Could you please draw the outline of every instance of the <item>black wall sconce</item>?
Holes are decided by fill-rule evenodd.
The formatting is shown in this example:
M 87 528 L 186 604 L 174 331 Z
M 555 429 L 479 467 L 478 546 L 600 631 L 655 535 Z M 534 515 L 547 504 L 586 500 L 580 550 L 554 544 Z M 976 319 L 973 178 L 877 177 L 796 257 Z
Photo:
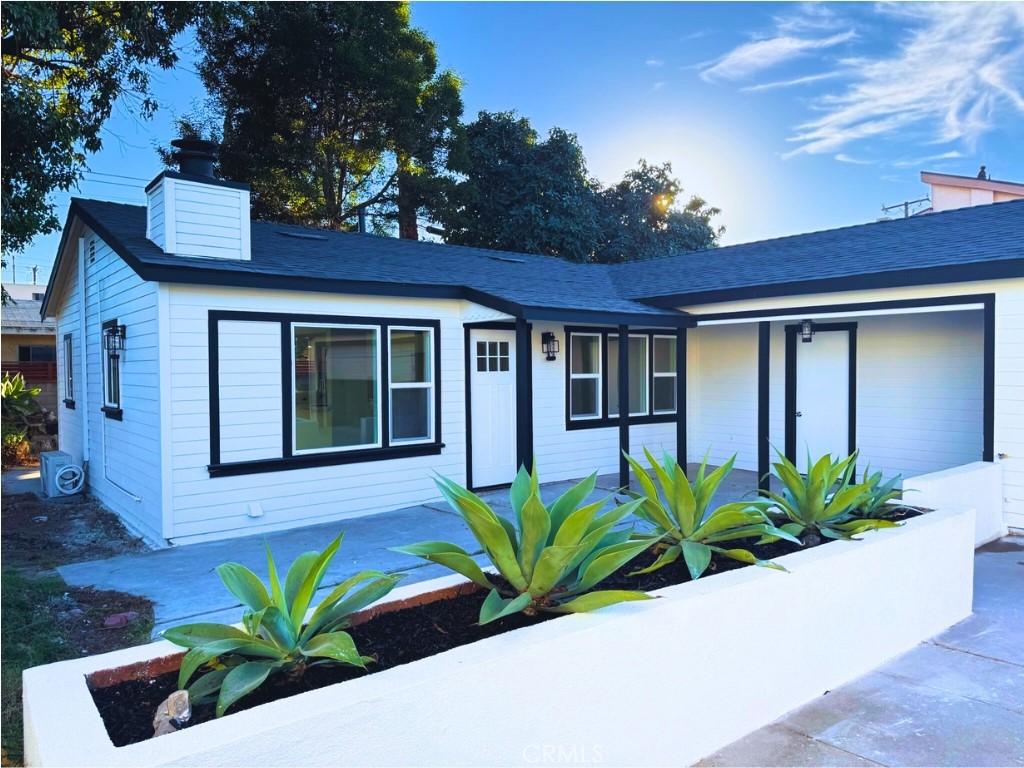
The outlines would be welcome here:
M 801 320 L 800 326 L 801 340 L 804 343 L 808 343 L 812 342 L 813 335 L 815 334 L 814 325 L 813 321 L 809 319 Z
M 546 354 L 546 361 L 555 361 L 560 348 L 559 343 L 553 332 L 542 332 L 541 337 L 542 345 L 542 349 Z
M 120 352 L 123 351 L 126 337 L 126 326 L 115 324 L 106 327 L 103 331 L 103 344 L 105 350 L 115 357 L 119 356 Z

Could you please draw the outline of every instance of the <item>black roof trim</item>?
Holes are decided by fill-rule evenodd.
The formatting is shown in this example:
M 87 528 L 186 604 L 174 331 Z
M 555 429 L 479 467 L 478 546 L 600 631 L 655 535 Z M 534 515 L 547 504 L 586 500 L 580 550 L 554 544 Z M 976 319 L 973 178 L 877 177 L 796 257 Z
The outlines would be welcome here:
M 673 315 L 633 314 L 601 311 L 535 307 L 523 307 L 523 317 L 528 320 L 541 321 L 556 321 L 585 322 L 616 326 L 621 324 L 632 325 L 639 323 L 648 328 L 686 328 L 695 326 L 696 322 L 692 315 L 683 312 Z M 631 330 L 641 330 L 637 327 Z
M 166 170 L 157 175 L 144 189 L 147 193 L 163 179 L 168 178 L 201 183 L 216 186 L 247 191 L 251 189 L 249 183 L 238 182 L 190 174 L 184 174 L 176 171 Z
M 675 308 L 684 306 L 764 298 L 877 289 L 1024 277 L 1024 258 L 883 272 L 803 281 L 799 281 L 661 296 L 640 300 L 645 304 L 660 308 Z

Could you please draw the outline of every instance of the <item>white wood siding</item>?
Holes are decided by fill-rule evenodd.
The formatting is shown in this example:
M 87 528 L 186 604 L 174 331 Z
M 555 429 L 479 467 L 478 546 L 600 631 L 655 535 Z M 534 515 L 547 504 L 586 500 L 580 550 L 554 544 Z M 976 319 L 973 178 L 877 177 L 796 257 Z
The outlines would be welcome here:
M 165 250 L 165 216 L 166 212 L 165 199 L 165 186 L 157 183 L 147 194 L 147 238 Z
M 1004 514 L 1008 525 L 1024 529 L 1024 340 L 1024 275 L 1020 278 L 938 285 L 819 294 L 795 297 L 778 297 L 681 308 L 694 314 L 755 311 L 844 304 L 982 294 L 995 294 L 995 388 L 994 447 L 995 459 L 1003 464 Z M 772 398 L 776 400 L 776 380 L 774 372 Z M 803 314 L 797 309 L 793 315 L 794 320 Z M 777 433 L 773 417 L 773 439 Z M 776 353 L 773 336 L 773 362 Z M 892 363 L 898 366 L 899 360 L 893 359 Z
M 283 399 L 281 372 L 281 323 L 221 320 L 218 325 L 220 437 L 220 458 L 222 463 L 281 458 L 283 434 L 282 423 Z M 184 373 L 184 368 L 201 369 L 201 364 L 188 366 L 180 360 L 175 368 Z
M 58 409 L 59 419 L 58 442 L 60 450 L 69 453 L 80 466 L 83 458 L 83 409 L 87 406 L 82 396 L 85 373 L 83 365 L 81 328 L 80 291 L 78 276 L 78 238 L 71 238 L 69 242 L 71 266 L 66 278 L 62 295 L 55 309 L 58 359 Z M 75 392 L 70 395 L 64 391 L 66 363 L 63 340 L 66 333 L 71 333 L 73 338 L 72 360 Z M 76 409 L 66 408 L 62 401 L 69 396 L 76 401 Z
M 69 419 L 65 430 L 65 415 L 89 408 L 89 462 L 87 474 L 89 492 L 125 520 L 129 527 L 152 540 L 161 541 L 161 502 L 159 390 L 156 284 L 143 282 L 103 241 L 87 231 L 85 264 L 87 361 L 85 367 L 76 359 L 76 386 L 87 381 L 88 399 L 76 395 L 76 410 L 62 412 L 61 446 L 82 461 L 80 417 Z M 107 418 L 100 410 L 103 405 L 101 322 L 115 318 L 128 329 L 123 359 L 121 392 L 123 421 Z M 58 314 L 58 326 L 79 334 L 77 271 L 72 268 Z M 95 242 L 95 257 L 90 257 L 89 243 Z M 68 243 L 77 257 L 77 242 Z
M 229 537 L 343 519 L 435 501 L 440 498 L 432 479 L 435 471 L 464 483 L 466 462 L 463 341 L 463 314 L 479 314 L 479 309 L 460 301 L 404 300 L 271 291 L 253 291 L 170 286 L 168 303 L 172 328 L 170 349 L 172 416 L 171 477 L 173 540 L 180 542 Z M 210 477 L 210 418 L 208 376 L 208 310 L 221 310 L 418 319 L 440 319 L 442 422 L 442 454 L 228 477 Z M 281 431 L 280 368 L 276 368 L 276 385 L 266 381 L 265 391 L 247 393 L 268 405 L 276 392 L 279 398 L 274 408 L 253 407 L 245 422 L 247 430 Z M 280 356 L 280 336 L 265 330 L 255 335 L 239 329 L 250 340 L 249 351 L 258 370 L 269 370 L 275 355 Z M 263 515 L 250 517 L 250 504 L 255 504 Z M 232 386 L 243 386 L 236 369 Z M 222 365 L 237 365 L 222 359 Z
M 164 177 L 147 192 L 148 208 L 147 237 L 166 252 L 186 256 L 248 260 L 250 256 L 249 192 L 244 189 Z

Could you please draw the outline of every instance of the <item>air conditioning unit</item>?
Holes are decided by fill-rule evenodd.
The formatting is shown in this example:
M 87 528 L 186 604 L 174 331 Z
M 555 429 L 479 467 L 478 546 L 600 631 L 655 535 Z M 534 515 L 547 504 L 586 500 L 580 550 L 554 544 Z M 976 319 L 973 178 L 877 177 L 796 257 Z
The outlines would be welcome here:
M 51 497 L 70 495 L 78 493 L 84 485 L 84 472 L 82 468 L 75 464 L 71 455 L 62 451 L 40 452 L 40 463 L 41 491 L 44 496 Z

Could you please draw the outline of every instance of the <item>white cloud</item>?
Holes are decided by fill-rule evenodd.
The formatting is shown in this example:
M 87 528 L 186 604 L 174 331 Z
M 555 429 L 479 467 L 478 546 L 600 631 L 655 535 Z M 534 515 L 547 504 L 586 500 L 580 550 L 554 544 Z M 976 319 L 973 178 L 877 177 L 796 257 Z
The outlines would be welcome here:
M 649 59 L 644 63 L 649 67 L 660 67 L 665 64 L 664 60 L 658 59 Z
M 701 72 L 701 77 L 706 81 L 744 79 L 763 70 L 814 51 L 833 47 L 857 37 L 853 29 L 823 38 L 811 38 L 792 36 L 777 36 L 751 42 L 740 46 L 729 52 L 715 64 Z
M 656 90 L 661 90 L 663 88 L 667 85 L 667 83 L 663 81 L 658 81 L 660 82 L 655 82 L 653 85 L 653 90 L 658 91 Z
M 944 160 L 965 158 L 965 155 L 959 151 L 953 150 L 944 153 L 910 159 L 901 160 L 892 162 L 891 165 L 898 168 L 917 168 L 927 163 Z
M 834 159 L 840 162 L 858 165 L 874 165 L 876 161 L 868 160 L 863 160 L 854 158 L 843 153 L 838 153 Z
M 852 79 L 843 91 L 819 98 L 812 106 L 821 114 L 799 126 L 791 141 L 800 146 L 785 155 L 832 153 L 860 139 L 890 137 L 922 132 L 926 143 L 942 144 L 957 141 L 969 148 L 1006 112 L 1024 113 L 1024 3 L 912 3 L 880 6 L 881 13 L 906 26 L 900 48 L 891 55 L 874 59 L 862 57 L 843 61 Z
M 843 71 L 832 71 L 823 73 L 805 76 L 784 81 L 779 81 L 743 87 L 739 90 L 742 92 L 757 92 L 797 86 L 828 79 L 832 79 L 844 76 L 847 73 Z

